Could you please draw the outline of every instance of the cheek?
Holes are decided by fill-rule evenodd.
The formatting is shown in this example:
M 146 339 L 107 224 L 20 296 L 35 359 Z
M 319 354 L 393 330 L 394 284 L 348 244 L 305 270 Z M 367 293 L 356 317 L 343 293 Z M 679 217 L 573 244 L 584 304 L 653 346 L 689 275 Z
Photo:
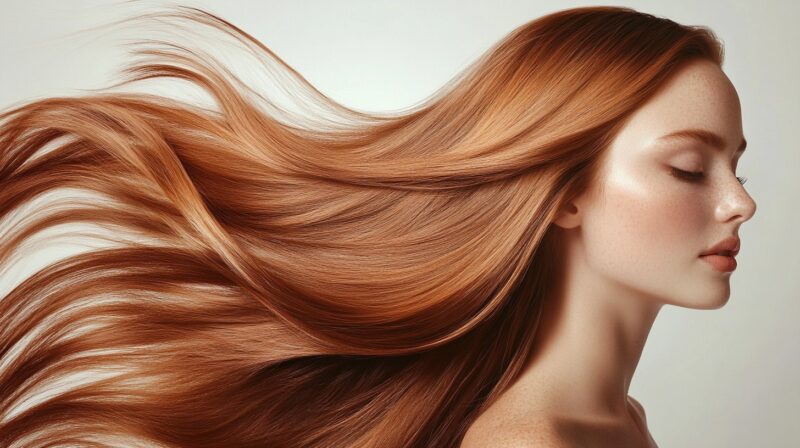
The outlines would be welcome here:
M 653 177 L 641 179 L 628 177 L 620 179 L 609 178 L 604 190 L 602 199 L 596 202 L 587 217 L 585 232 L 587 256 L 595 267 L 614 277 L 622 277 L 629 282 L 648 281 L 661 281 L 665 284 L 676 280 L 671 274 L 679 274 L 696 261 L 697 254 L 704 248 L 702 227 L 704 220 L 703 203 L 694 187 L 676 180 Z

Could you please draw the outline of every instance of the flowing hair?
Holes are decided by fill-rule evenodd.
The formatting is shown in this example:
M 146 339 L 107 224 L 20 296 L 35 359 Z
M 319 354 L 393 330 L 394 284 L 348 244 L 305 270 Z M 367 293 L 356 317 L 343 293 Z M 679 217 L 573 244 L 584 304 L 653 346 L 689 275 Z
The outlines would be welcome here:
M 688 60 L 705 59 L 722 65 L 722 46 L 712 31 L 620 7 L 584 7 L 554 12 L 515 28 L 423 103 L 397 113 L 368 113 L 339 104 L 319 91 L 259 41 L 213 13 L 184 6 L 139 17 L 223 32 L 253 53 L 307 111 L 300 115 L 261 95 L 212 56 L 175 42 L 140 41 L 136 61 L 122 71 L 124 85 L 153 77 L 187 81 L 212 96 L 215 107 L 205 107 L 162 95 L 100 91 L 87 95 L 38 99 L 0 113 L 0 267 L 7 272 L 45 229 L 69 223 L 93 224 L 104 233 L 85 233 L 107 244 L 52 262 L 16 284 L 0 300 L 0 445 L 5 446 L 313 447 L 458 447 L 469 425 L 515 381 L 528 359 L 545 298 L 552 292 L 558 248 L 548 231 L 558 209 L 593 183 L 606 148 L 625 120 Z M 36 206 L 35 202 L 60 187 L 87 195 Z

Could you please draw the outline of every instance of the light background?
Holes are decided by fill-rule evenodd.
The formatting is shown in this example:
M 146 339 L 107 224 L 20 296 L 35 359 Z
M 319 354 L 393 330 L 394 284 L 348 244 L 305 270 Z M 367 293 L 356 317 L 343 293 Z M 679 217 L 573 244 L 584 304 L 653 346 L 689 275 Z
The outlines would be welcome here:
M 746 187 L 758 204 L 757 214 L 741 228 L 742 248 L 737 269 L 732 275 L 730 301 L 718 310 L 691 310 L 664 306 L 651 332 L 629 392 L 644 405 L 651 432 L 661 447 L 800 447 L 800 356 L 797 345 L 800 340 L 800 238 L 797 225 L 800 214 L 800 153 L 797 148 L 800 111 L 798 50 L 800 7 L 791 1 L 670 1 L 615 2 L 686 24 L 708 25 L 725 43 L 724 70 L 737 88 L 742 103 L 744 132 L 749 144 L 737 174 L 749 177 Z M 422 1 L 203 1 L 185 0 L 180 4 L 198 6 L 221 15 L 263 42 L 325 94 L 349 106 L 368 111 L 400 111 L 423 100 L 512 29 L 551 11 L 603 2 L 426 0 Z M 126 53 L 113 39 L 98 33 L 66 36 L 71 33 L 169 3 L 156 1 L 120 2 L 75 0 L 1 1 L 0 23 L 0 108 L 47 96 L 85 94 L 78 89 L 94 89 L 110 84 Z M 51 244 L 25 265 L 26 273 L 75 250 Z M 18 280 L 21 273 L 4 273 L 0 285 L 6 291 Z

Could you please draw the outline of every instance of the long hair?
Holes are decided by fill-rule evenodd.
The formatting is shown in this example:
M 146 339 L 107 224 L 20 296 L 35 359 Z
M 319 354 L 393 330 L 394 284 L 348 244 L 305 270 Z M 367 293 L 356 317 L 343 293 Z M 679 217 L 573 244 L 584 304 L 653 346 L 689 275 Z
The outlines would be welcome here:
M 457 447 L 470 424 L 516 380 L 530 352 L 543 304 L 557 278 L 552 269 L 559 251 L 547 232 L 559 208 L 594 182 L 606 147 L 628 117 L 687 61 L 700 58 L 722 64 L 722 46 L 710 29 L 685 25 L 623 7 L 585 7 L 551 13 L 514 29 L 423 103 L 398 113 L 368 113 L 340 105 L 316 89 L 259 41 L 216 15 L 195 8 L 179 7 L 151 17 L 226 33 L 266 63 L 275 65 L 302 104 L 323 108 L 302 116 L 260 95 L 215 58 L 177 43 L 142 41 L 137 53 L 141 58 L 124 69 L 123 85 L 153 77 L 184 80 L 210 94 L 216 107 L 205 107 L 161 95 L 100 91 L 87 95 L 38 99 L 3 111 L 0 117 L 0 267 L 11 269 L 41 230 L 78 222 L 98 226 L 107 245 L 59 259 L 25 278 L 0 299 L 0 446 L 38 447 L 72 443 L 83 446 L 250 447 Z M 33 203 L 61 186 L 90 195 L 34 208 Z

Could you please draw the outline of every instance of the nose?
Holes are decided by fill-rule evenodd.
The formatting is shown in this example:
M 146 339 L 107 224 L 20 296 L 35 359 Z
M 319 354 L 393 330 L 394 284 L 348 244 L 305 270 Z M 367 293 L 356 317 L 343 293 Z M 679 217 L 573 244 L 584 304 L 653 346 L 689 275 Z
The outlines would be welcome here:
M 747 192 L 744 187 L 738 180 L 733 180 L 734 186 L 724 192 L 718 208 L 718 216 L 721 221 L 725 222 L 733 220 L 742 223 L 752 218 L 756 211 L 757 205 L 753 198 Z

